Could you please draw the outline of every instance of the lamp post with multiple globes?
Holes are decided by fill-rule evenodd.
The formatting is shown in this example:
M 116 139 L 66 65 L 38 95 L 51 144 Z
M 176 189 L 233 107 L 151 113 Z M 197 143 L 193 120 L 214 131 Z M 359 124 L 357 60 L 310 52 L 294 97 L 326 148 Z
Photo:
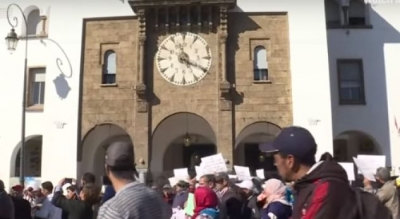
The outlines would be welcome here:
M 25 181 L 25 164 L 24 160 L 25 146 L 25 129 L 26 117 L 25 119 L 26 113 L 26 93 L 27 85 L 26 87 L 27 77 L 27 66 L 28 44 L 28 38 L 25 41 L 25 57 L 24 62 L 23 85 L 22 109 L 21 128 L 21 137 L 20 160 L 20 176 L 19 174 L 20 181 L 20 185 L 24 187 Z M 21 12 L 24 23 L 26 30 L 28 25 L 26 17 L 22 9 L 19 5 L 13 3 L 8 6 L 7 11 L 7 16 L 8 22 L 11 27 L 11 31 L 7 35 L 5 39 L 7 48 L 11 52 L 15 52 L 19 40 L 18 36 L 14 29 L 20 24 L 18 18 L 14 16 L 10 17 L 9 13 L 11 8 L 17 8 Z

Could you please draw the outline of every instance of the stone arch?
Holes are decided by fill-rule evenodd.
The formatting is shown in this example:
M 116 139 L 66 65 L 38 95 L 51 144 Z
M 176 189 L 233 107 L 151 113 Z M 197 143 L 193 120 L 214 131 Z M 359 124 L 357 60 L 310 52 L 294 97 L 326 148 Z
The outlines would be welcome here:
M 244 166 L 249 166 L 252 171 L 259 168 L 264 168 L 267 170 L 274 169 L 272 158 L 267 157 L 259 151 L 259 144 L 271 142 L 279 133 L 282 129 L 277 125 L 269 122 L 259 121 L 248 125 L 240 131 L 236 138 L 234 152 L 234 164 Z
M 258 122 L 255 122 L 251 124 L 248 125 L 240 131 L 236 138 L 235 144 L 235 148 L 246 138 L 252 135 L 271 135 L 276 136 L 281 130 L 281 128 L 277 125 L 273 123 L 262 121 Z
M 154 174 L 158 174 L 164 172 L 165 155 L 171 145 L 175 142 L 181 138 L 183 143 L 183 138 L 187 133 L 190 137 L 191 141 L 195 142 L 196 140 L 205 139 L 207 143 L 206 144 L 214 145 L 214 149 L 217 141 L 215 133 L 208 121 L 202 117 L 196 114 L 188 112 L 179 112 L 171 115 L 163 119 L 157 126 L 154 130 L 152 136 L 150 151 L 150 169 Z M 176 157 L 181 157 L 175 153 Z
M 382 149 L 374 137 L 367 133 L 362 131 L 356 130 L 349 130 L 340 133 L 334 138 L 333 147 L 333 155 L 338 161 L 343 162 L 353 162 L 352 158 L 359 154 L 374 155 L 382 155 Z
M 42 153 L 41 154 L 42 148 L 42 141 L 43 143 L 42 135 L 33 135 L 25 137 L 25 158 L 24 156 L 25 164 L 25 176 L 35 175 L 33 176 L 35 177 L 40 177 L 41 173 L 41 159 Z M 20 156 L 21 142 L 19 142 L 14 149 L 11 155 L 10 164 L 10 177 L 15 177 L 19 176 L 19 172 L 17 168 L 19 165 Z M 38 148 L 37 151 L 38 149 L 39 156 L 38 158 L 32 157 L 32 162 L 37 162 L 35 161 L 39 158 L 39 162 L 37 163 L 39 170 L 34 170 L 36 171 L 31 170 L 30 166 L 30 160 L 31 162 L 30 156 L 31 156 L 29 152 L 33 149 L 31 146 L 34 146 Z M 31 173 L 36 172 L 39 171 L 40 173 L 38 174 L 33 174 Z M 32 145 L 33 142 L 35 142 L 35 145 Z M 32 156 L 36 156 L 37 154 L 36 155 L 32 155 Z
M 86 172 L 91 172 L 95 174 L 98 182 L 100 183 L 100 177 L 105 174 L 104 171 L 104 160 L 106 148 L 113 142 L 122 141 L 130 143 L 133 147 L 133 142 L 129 134 L 121 127 L 115 124 L 109 123 L 103 123 L 95 126 L 87 132 L 82 141 L 79 150 L 78 148 L 78 153 L 80 153 L 80 156 L 78 156 L 79 167 L 78 172 L 78 176 L 80 176 Z

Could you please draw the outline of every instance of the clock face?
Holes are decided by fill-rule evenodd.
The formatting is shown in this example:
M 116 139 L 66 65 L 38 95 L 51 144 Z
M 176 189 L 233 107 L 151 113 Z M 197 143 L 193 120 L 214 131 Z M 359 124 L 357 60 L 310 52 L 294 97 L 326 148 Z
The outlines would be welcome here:
M 204 78 L 209 71 L 211 66 L 211 51 L 205 40 L 197 34 L 187 32 L 185 33 L 179 33 L 171 35 L 162 42 L 156 55 L 157 68 L 164 79 L 173 84 L 181 86 L 185 86 L 194 84 Z

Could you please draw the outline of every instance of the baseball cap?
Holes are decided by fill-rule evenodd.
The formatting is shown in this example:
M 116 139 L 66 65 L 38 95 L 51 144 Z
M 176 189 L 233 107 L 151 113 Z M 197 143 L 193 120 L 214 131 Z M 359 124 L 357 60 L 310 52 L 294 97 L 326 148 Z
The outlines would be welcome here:
M 19 192 L 23 192 L 23 187 L 20 185 L 16 185 L 11 188 L 13 191 Z
M 137 171 L 135 169 L 134 160 L 134 156 L 133 145 L 129 143 L 123 142 L 113 142 L 107 149 L 106 155 L 105 158 L 105 163 L 109 166 L 117 170 L 122 170 L 126 171 L 131 170 Z
M 254 185 L 252 181 L 250 180 L 245 180 L 240 183 L 234 184 L 238 187 L 244 189 L 252 190 L 254 189 Z
M 310 132 L 306 129 L 302 127 L 296 126 L 292 126 L 283 129 L 278 135 L 272 143 L 264 144 L 260 144 L 260 151 L 268 153 L 281 153 L 294 156 L 300 162 L 305 162 L 309 163 L 311 162 L 315 162 L 315 157 L 317 149 L 317 145 L 314 138 Z

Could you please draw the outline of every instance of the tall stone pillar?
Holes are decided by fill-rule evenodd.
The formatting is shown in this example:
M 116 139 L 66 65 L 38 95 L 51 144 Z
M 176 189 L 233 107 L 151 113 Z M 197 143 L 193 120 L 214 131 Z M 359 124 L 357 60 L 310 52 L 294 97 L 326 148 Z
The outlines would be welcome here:
M 147 88 L 144 75 L 145 73 L 144 69 L 145 63 L 145 55 L 146 29 L 146 24 L 145 9 L 138 10 L 138 31 L 139 31 L 137 40 L 138 44 L 137 51 L 137 82 L 135 87 L 136 95 L 135 115 L 133 120 L 135 125 L 134 126 L 134 141 L 135 153 L 136 165 L 137 169 L 145 170 L 148 168 L 149 158 L 148 151 L 149 153 L 149 127 L 148 120 L 149 116 L 147 92 Z
M 218 151 L 222 153 L 225 159 L 229 160 L 228 168 L 232 169 L 233 157 L 233 139 L 232 132 L 233 128 L 232 115 L 231 87 L 231 84 L 228 80 L 228 74 L 226 65 L 227 63 L 227 39 L 228 35 L 227 14 L 228 8 L 224 6 L 220 6 L 220 17 L 219 40 L 219 68 L 220 76 L 219 89 L 220 97 L 218 115 Z

